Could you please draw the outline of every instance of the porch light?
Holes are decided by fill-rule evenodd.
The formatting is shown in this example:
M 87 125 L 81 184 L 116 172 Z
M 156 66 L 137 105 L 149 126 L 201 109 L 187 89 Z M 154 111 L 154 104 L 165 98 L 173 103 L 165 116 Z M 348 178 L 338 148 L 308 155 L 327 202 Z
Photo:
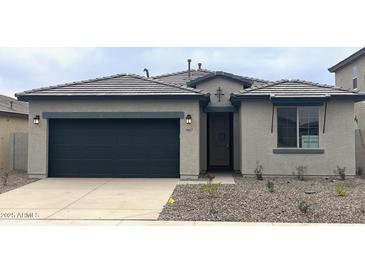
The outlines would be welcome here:
M 33 124 L 38 125 L 39 125 L 40 120 L 40 116 L 38 115 L 36 115 L 33 119 Z
M 192 118 L 190 114 L 189 113 L 186 117 L 186 124 L 190 125 L 192 122 Z

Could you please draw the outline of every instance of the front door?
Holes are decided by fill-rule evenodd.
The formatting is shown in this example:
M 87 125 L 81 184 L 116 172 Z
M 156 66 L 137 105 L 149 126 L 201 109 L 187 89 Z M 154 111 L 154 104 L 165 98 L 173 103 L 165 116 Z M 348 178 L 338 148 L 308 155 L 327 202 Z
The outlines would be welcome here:
M 210 169 L 219 168 L 230 168 L 232 165 L 231 161 L 232 141 L 231 131 L 232 121 L 232 113 L 209 113 L 208 116 L 208 164 Z

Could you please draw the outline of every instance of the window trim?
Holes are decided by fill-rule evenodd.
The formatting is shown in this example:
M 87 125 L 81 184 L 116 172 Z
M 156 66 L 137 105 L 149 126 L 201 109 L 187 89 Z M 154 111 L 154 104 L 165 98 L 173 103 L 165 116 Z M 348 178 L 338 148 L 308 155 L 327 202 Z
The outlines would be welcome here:
M 352 89 L 356 90 L 357 88 L 358 90 L 358 71 L 357 66 L 353 66 L 352 69 Z M 354 80 L 356 80 L 356 89 L 354 86 Z
M 321 145 L 320 130 L 321 126 L 320 121 L 320 107 L 318 106 L 277 106 L 276 109 L 276 118 L 277 116 L 276 123 L 276 149 L 274 149 L 274 154 L 276 150 L 277 151 L 283 151 L 287 150 L 289 153 L 289 151 L 293 151 L 297 152 L 300 150 L 316 151 L 317 150 L 322 151 L 322 149 L 320 149 Z M 318 148 L 307 148 L 299 147 L 300 142 L 299 137 L 300 139 L 299 130 L 300 126 L 299 125 L 300 122 L 299 117 L 299 109 L 303 108 L 307 108 L 310 107 L 316 107 L 318 112 Z M 296 147 L 279 147 L 278 144 L 279 133 L 278 128 L 278 118 L 279 120 L 278 109 L 280 109 L 281 108 L 296 108 L 296 138 L 297 142 L 296 143 Z

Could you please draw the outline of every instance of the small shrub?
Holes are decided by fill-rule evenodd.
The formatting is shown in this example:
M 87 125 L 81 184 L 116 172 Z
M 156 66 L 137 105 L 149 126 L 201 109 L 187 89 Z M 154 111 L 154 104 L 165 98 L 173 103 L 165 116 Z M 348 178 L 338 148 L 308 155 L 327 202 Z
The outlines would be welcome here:
M 346 175 L 345 170 L 346 172 L 346 167 L 343 167 L 337 166 L 337 169 L 335 170 L 334 171 L 335 174 L 339 175 L 339 176 L 341 180 L 345 180 L 346 179 Z
M 208 194 L 211 198 L 216 196 L 218 189 L 220 185 L 221 184 L 209 183 L 211 184 L 206 184 L 201 187 L 200 190 L 200 191 Z
M 257 180 L 263 180 L 263 167 L 258 160 L 256 163 L 256 167 L 254 171 L 254 172 L 256 176 Z
M 365 214 L 365 200 L 363 200 L 361 204 L 361 208 L 360 209 L 361 213 Z
M 305 179 L 305 175 L 307 171 L 307 167 L 302 165 L 296 167 L 296 172 L 292 172 L 294 173 L 292 174 L 296 176 L 298 180 L 304 181 Z
M 267 188 L 270 193 L 273 193 L 274 191 L 274 183 L 272 181 L 268 181 L 266 184 Z
M 336 190 L 335 188 L 336 194 L 338 196 L 346 196 L 347 194 L 347 193 L 344 187 L 342 186 L 336 186 Z
M 206 174 L 205 178 L 206 177 L 208 181 L 208 184 L 211 184 L 215 177 L 216 176 L 214 176 L 210 174 Z
M 2 182 L 3 186 L 7 186 L 9 177 L 9 172 L 3 171 L 4 172 L 0 171 L 0 178 Z
M 360 178 L 363 174 L 363 169 L 360 167 L 358 167 L 356 171 L 357 176 L 360 176 Z
M 309 204 L 305 201 L 301 201 L 298 206 L 299 210 L 303 213 L 305 214 L 307 213 L 309 208 Z

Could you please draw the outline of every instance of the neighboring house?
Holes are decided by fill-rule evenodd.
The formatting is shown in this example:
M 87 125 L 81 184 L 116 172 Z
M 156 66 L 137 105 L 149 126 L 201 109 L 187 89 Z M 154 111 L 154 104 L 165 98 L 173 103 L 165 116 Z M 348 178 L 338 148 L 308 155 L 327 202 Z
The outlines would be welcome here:
M 350 56 L 328 69 L 330 72 L 335 73 L 335 78 L 336 86 L 342 87 L 348 89 L 352 89 L 363 92 L 365 91 L 365 49 L 364 47 Z M 358 128 L 357 128 L 355 136 L 356 136 L 356 166 L 358 170 L 359 168 L 365 173 L 365 102 L 359 102 L 355 104 L 355 114 Z M 361 172 L 360 170 L 357 171 Z
M 14 134 L 19 133 L 28 133 L 28 103 L 18 101 L 14 98 L 8 97 L 0 94 L 0 169 L 10 170 L 14 168 Z M 26 163 L 26 157 L 25 160 Z
M 364 99 L 364 95 L 346 90 L 297 80 L 273 82 L 240 76 L 224 72 L 199 69 L 191 70 L 151 77 L 123 74 L 31 90 L 16 94 L 19 100 L 29 102 L 30 119 L 29 124 L 29 176 L 36 177 L 179 177 L 183 179 L 194 179 L 208 170 L 228 170 L 253 175 L 258 161 L 263 165 L 265 175 L 292 175 L 297 166 L 306 166 L 308 175 L 332 175 L 337 166 L 345 167 L 348 175 L 355 175 L 355 147 L 353 125 L 353 103 Z

